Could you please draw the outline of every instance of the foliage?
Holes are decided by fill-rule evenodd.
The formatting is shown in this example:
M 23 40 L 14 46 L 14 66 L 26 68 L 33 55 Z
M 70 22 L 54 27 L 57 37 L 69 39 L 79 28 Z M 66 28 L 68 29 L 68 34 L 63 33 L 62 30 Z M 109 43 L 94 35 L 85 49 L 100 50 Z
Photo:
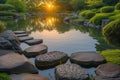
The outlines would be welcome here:
M 97 25 L 101 25 L 103 19 L 107 19 L 111 16 L 115 14 L 112 13 L 99 13 L 97 14 L 88 21 L 91 23 Z
M 112 21 L 120 18 L 120 14 L 117 14 L 108 18 L 111 20 L 112 20 Z
M 104 3 L 108 5 L 114 5 L 120 1 L 118 0 L 103 0 L 103 4 Z
M 7 4 L 0 4 L 0 11 L 6 11 L 10 10 L 11 11 L 15 11 L 15 7 L 13 5 Z
M 120 36 L 119 38 L 120 34 L 120 19 L 116 19 L 118 20 L 113 21 L 106 25 L 103 29 L 103 34 L 108 42 L 113 45 L 120 46 Z
M 6 1 L 7 0 L 0 0 L 0 4 L 4 4 Z
M 3 73 L 0 73 L 0 80 L 10 80 L 10 78 L 7 74 Z
M 21 12 L 25 12 L 26 10 L 26 5 L 24 1 L 18 0 L 7 0 L 7 2 L 5 3 L 13 5 L 15 7 L 16 11 Z
M 6 24 L 4 22 L 0 21 L 0 32 L 1 32 L 6 28 Z
M 85 9 L 86 3 L 85 5 L 85 0 L 70 0 L 70 5 L 72 6 L 73 10 L 78 11 L 76 10 L 81 10 Z
M 108 62 L 120 65 L 120 50 L 105 50 L 107 51 L 103 51 L 102 50 L 101 55 L 105 57 L 107 61 Z
M 120 10 L 120 2 L 116 4 L 115 7 L 116 10 Z
M 82 11 L 80 14 L 81 16 L 87 19 L 88 19 L 92 18 L 95 14 L 96 13 L 90 10 L 84 10 L 86 11 Z
M 16 16 L 16 13 L 12 12 L 4 11 L 0 11 L 0 16 Z
M 100 9 L 101 13 L 110 13 L 114 11 L 114 7 L 112 6 L 105 6 Z

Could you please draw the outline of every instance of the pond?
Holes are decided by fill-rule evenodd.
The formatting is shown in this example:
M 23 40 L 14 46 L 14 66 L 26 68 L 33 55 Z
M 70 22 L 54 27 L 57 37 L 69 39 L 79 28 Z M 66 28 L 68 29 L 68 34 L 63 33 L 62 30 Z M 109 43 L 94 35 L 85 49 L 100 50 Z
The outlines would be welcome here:
M 101 33 L 101 30 L 95 29 L 96 28 L 91 28 L 80 25 L 71 24 L 67 24 L 63 23 L 63 19 L 62 17 L 46 16 L 44 17 L 36 17 L 25 19 L 21 19 L 12 20 L 10 19 L 4 21 L 7 23 L 7 29 L 16 30 L 24 30 L 28 32 L 30 36 L 34 37 L 36 39 L 43 39 L 44 45 L 45 43 L 48 47 L 48 52 L 51 51 L 62 51 L 66 53 L 70 56 L 71 53 L 81 51 L 100 51 L 113 48 L 113 47 L 108 44 L 107 43 L 104 39 Z M 51 80 L 55 80 L 54 75 L 54 68 L 50 69 L 42 70 L 39 70 L 39 74 L 49 77 Z M 95 68 L 84 68 L 89 72 L 90 76 L 94 74 L 94 72 Z M 29 59 L 34 63 L 34 58 Z M 70 62 L 68 61 L 67 63 L 69 64 Z

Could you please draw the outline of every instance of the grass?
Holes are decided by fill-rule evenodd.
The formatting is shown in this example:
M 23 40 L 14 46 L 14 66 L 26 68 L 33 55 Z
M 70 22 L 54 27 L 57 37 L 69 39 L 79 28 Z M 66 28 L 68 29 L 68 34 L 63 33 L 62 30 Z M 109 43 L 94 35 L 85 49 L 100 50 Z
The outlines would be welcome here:
M 103 51 L 102 50 L 101 55 L 105 57 L 105 58 L 108 62 L 120 65 L 120 50 L 105 50 L 107 51 Z

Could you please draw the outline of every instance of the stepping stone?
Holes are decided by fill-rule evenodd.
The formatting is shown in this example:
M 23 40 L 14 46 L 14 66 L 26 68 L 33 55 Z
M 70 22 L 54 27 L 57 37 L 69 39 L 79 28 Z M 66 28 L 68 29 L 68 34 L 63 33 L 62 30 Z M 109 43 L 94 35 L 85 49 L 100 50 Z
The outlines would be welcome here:
M 29 45 L 33 45 L 42 43 L 44 41 L 41 39 L 32 39 L 34 40 L 30 40 L 24 41 Z
M 49 79 L 48 78 L 41 75 L 35 74 L 21 74 L 15 75 L 17 74 L 14 74 L 10 75 L 10 80 L 51 80 Z
M 64 65 L 60 65 L 56 67 L 55 72 L 56 80 L 89 80 L 89 77 L 88 72 L 87 72 L 78 65 L 76 64 L 62 64 Z
M 120 76 L 119 78 L 111 78 L 99 76 L 97 76 L 93 79 L 96 80 L 120 80 Z
M 93 67 L 94 66 L 95 67 L 106 62 L 106 61 L 102 56 L 95 52 L 75 52 L 77 53 L 72 53 L 70 59 L 71 62 L 74 63 L 78 64 L 85 67 Z
M 101 76 L 109 78 L 116 78 L 120 78 L 120 66 L 115 64 L 110 63 L 106 63 L 106 64 L 99 65 L 96 69 L 95 71 L 97 76 Z M 118 80 L 119 80 L 120 79 L 118 79 Z
M 28 37 L 18 37 L 20 42 L 24 42 L 28 40 L 32 40 L 33 38 L 34 37 L 30 37 L 26 36 Z
M 21 55 L 17 53 L 11 53 L 4 55 L 0 56 L 0 72 L 8 73 L 12 74 L 27 73 L 36 73 L 39 71 L 37 69 L 28 59 Z
M 36 57 L 38 55 L 42 54 L 47 53 L 48 47 L 47 46 L 42 44 L 37 44 L 39 45 L 35 45 L 30 47 L 26 49 L 25 50 L 25 56 L 30 58 L 31 57 Z
M 0 49 L 0 56 L 6 55 L 7 54 L 14 53 L 14 51 L 10 50 L 4 50 Z
M 16 34 L 17 37 L 25 37 L 29 35 L 25 33 L 23 34 Z
M 27 32 L 24 31 L 14 31 L 15 34 L 23 34 Z
M 58 65 L 64 63 L 68 60 L 68 57 L 66 53 L 58 51 L 52 51 L 54 52 L 50 52 L 42 55 L 38 55 L 35 60 L 35 62 L 36 66 L 40 69 L 46 69 L 47 67 L 47 69 Z

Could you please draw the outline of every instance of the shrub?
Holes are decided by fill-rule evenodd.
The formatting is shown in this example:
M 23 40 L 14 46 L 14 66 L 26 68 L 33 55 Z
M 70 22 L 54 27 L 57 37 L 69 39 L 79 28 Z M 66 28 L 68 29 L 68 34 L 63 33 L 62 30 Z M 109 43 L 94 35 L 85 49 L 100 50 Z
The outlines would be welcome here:
M 7 0 L 7 2 L 5 3 L 13 5 L 15 7 L 16 11 L 21 12 L 25 12 L 26 10 L 26 5 L 24 1 L 18 0 Z
M 116 15 L 110 17 L 109 19 L 112 20 L 112 21 L 120 18 L 120 14 L 116 14 Z
M 103 51 L 102 50 L 101 55 L 104 56 L 107 61 L 108 62 L 120 65 L 120 50 L 105 50 L 107 51 Z
M 0 0 L 0 4 L 4 4 L 6 1 L 7 0 Z
M 120 2 L 116 4 L 115 7 L 116 10 L 120 10 Z
M 0 80 L 10 80 L 10 78 L 7 74 L 3 73 L 0 73 Z
M 114 7 L 112 6 L 104 6 L 106 7 L 102 7 L 100 10 L 101 13 L 110 13 L 114 11 Z
M 6 24 L 4 22 L 0 21 L 0 32 L 2 32 L 6 27 L 5 28 Z
M 16 16 L 16 13 L 12 12 L 4 11 L 0 11 L 0 16 Z
M 114 15 L 114 13 L 100 13 L 98 14 L 97 14 L 88 21 L 91 23 L 97 25 L 101 25 L 103 19 L 109 19 L 110 16 Z
M 15 7 L 9 4 L 0 4 L 0 11 L 6 11 L 11 10 L 11 11 L 15 10 Z
M 103 34 L 108 42 L 111 44 L 118 46 L 120 46 L 120 19 L 116 19 L 118 20 L 113 21 L 106 25 L 103 29 Z
M 81 16 L 87 19 L 88 19 L 92 18 L 95 14 L 95 12 L 88 10 L 84 10 L 86 11 L 82 11 L 80 14 Z

